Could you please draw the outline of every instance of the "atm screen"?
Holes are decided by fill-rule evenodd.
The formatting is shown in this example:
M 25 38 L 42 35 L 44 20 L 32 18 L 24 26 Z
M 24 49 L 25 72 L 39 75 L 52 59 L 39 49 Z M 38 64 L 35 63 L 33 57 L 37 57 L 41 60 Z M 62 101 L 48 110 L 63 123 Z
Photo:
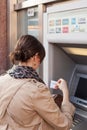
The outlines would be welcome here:
M 85 78 L 80 77 L 77 87 L 75 94 L 75 97 L 77 97 L 84 100 L 87 100 L 87 79 Z

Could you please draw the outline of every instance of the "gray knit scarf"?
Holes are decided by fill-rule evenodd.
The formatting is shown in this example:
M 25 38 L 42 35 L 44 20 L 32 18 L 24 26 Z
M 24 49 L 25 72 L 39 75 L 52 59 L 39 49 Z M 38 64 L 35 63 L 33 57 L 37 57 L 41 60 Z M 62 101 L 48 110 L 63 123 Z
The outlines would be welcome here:
M 38 74 L 32 67 L 24 66 L 14 66 L 9 70 L 6 72 L 12 77 L 17 78 L 15 79 L 21 78 L 19 79 L 26 78 L 30 78 L 35 79 L 40 82 L 44 83 L 44 81 L 40 78 Z

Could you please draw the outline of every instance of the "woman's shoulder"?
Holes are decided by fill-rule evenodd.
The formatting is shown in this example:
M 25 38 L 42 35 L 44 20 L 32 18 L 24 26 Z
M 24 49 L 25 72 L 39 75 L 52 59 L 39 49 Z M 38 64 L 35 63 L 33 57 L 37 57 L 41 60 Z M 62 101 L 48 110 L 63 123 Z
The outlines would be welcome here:
M 31 83 L 36 86 L 36 88 L 40 89 L 41 88 L 48 88 L 46 84 L 38 81 L 35 79 L 31 79 Z
M 33 91 L 31 92 L 38 93 L 36 92 L 40 93 L 44 91 L 49 91 L 49 89 L 46 85 L 46 84 L 43 83 L 38 81 L 35 79 L 29 79 L 27 83 L 28 84 L 26 84 L 29 89 L 29 91 Z

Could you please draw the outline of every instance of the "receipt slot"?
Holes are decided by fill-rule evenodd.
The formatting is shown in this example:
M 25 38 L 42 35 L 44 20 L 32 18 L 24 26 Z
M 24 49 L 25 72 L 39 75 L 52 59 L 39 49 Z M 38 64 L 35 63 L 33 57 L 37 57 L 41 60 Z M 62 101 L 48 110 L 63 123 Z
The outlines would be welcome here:
M 46 12 L 43 17 L 44 21 L 43 20 L 44 26 L 44 36 L 44 40 L 43 40 L 46 51 L 46 57 L 43 64 L 43 76 L 44 80 L 49 87 L 52 80 L 57 82 L 58 78 L 63 78 L 67 81 L 69 89 L 70 95 L 70 99 L 73 104 L 75 104 L 76 108 L 75 118 L 73 126 L 74 126 L 73 130 L 74 129 L 76 125 L 85 120 L 87 120 L 87 1 L 83 0 L 78 2 L 69 3 L 60 4 L 60 6 L 56 5 L 57 6 L 48 7 Z M 51 87 L 50 89 L 53 94 L 56 93 L 56 94 L 60 93 L 59 90 L 56 90 Z

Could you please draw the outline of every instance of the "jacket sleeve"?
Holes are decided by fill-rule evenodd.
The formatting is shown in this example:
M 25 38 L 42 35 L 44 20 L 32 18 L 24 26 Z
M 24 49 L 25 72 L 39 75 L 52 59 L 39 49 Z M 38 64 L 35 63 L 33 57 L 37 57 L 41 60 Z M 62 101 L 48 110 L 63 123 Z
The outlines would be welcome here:
M 54 128 L 57 129 L 63 130 L 67 130 L 71 127 L 72 123 L 72 118 L 74 114 L 75 108 L 69 101 L 68 104 L 61 105 L 61 109 L 58 107 L 54 101 L 54 100 L 49 90 L 44 84 L 40 84 L 37 88 L 36 92 L 33 95 L 32 101 L 34 106 L 35 111 L 39 112 L 38 113 L 42 118 L 44 120 Z

